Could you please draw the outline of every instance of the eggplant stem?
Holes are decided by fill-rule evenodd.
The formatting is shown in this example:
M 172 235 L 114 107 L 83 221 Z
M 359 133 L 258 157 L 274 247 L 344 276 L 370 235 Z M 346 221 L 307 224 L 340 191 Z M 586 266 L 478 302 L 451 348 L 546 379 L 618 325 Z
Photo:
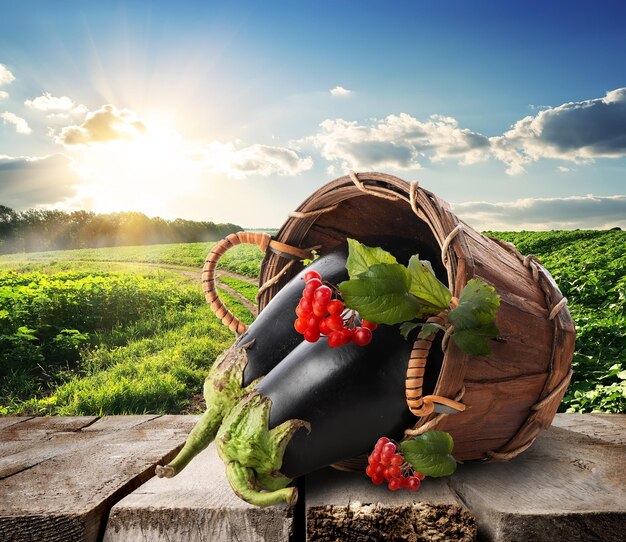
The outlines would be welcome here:
M 275 505 L 285 501 L 291 508 L 296 504 L 298 497 L 297 487 L 290 487 L 284 488 L 274 491 L 259 491 L 254 472 L 254 470 L 243 466 L 237 462 L 231 462 L 227 464 L 226 473 L 227 478 L 235 494 L 243 500 L 251 504 L 262 507 Z
M 209 407 L 200 418 L 188 436 L 184 446 L 177 455 L 168 465 L 164 466 L 158 465 L 156 468 L 156 476 L 163 478 L 171 478 L 175 476 L 187 466 L 191 460 L 208 446 L 214 439 L 224 417 L 224 413 L 218 408 L 213 408 Z

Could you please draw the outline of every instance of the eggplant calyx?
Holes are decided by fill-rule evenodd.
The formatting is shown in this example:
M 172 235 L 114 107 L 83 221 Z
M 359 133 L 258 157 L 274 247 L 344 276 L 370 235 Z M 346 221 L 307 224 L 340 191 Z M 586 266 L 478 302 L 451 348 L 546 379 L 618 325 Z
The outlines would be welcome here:
M 271 402 L 269 398 L 260 396 L 257 391 L 253 391 L 233 408 L 225 418 L 218 432 L 216 439 L 218 453 L 225 463 L 236 462 L 246 467 L 254 469 L 258 476 L 269 475 L 276 477 L 282 465 L 285 449 L 295 432 L 302 427 L 310 430 L 310 424 L 306 421 L 294 419 L 286 421 L 270 430 L 269 421 Z
M 231 462 L 227 464 L 226 472 L 227 478 L 235 494 L 243 500 L 251 504 L 262 507 L 275 505 L 285 501 L 291 508 L 296 504 L 298 497 L 297 487 L 289 487 L 280 489 L 273 491 L 259 491 L 258 484 L 253 470 L 245 467 L 237 462 Z
M 246 349 L 233 345 L 215 361 L 204 383 L 204 396 L 206 403 L 206 410 L 200 418 L 190 433 L 183 448 L 167 466 L 156 466 L 156 473 L 157 477 L 171 478 L 180 472 L 188 463 L 214 440 L 224 417 L 252 385 L 242 390 L 243 372 L 248 361 Z

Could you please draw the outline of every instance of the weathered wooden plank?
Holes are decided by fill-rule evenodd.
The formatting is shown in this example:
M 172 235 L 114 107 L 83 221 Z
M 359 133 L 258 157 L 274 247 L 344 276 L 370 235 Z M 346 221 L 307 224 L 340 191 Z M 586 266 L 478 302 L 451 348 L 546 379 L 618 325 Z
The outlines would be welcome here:
M 557 414 L 553 421 L 553 426 L 579 433 L 593 439 L 609 442 L 619 445 L 626 446 L 626 415 L 616 414 Z
M 97 540 L 110 507 L 153 475 L 155 463 L 168 459 L 179 449 L 197 418 L 193 416 L 166 417 L 141 416 L 121 417 L 97 419 L 39 418 L 13 426 L 19 430 L 0 432 L 4 444 L 20 445 L 24 448 L 7 459 L 5 466 L 9 471 L 12 460 L 26 467 L 9 474 L 0 481 L 0 541 L 38 541 Z M 5 441 L 10 431 L 17 440 L 12 443 Z M 27 426 L 33 422 L 33 434 L 28 434 Z M 57 430 L 46 431 L 46 422 Z M 46 434 L 46 440 L 40 441 L 35 438 Z M 40 461 L 31 461 L 39 454 Z
M 25 422 L 32 418 L 32 416 L 22 417 L 14 417 L 0 417 L 0 431 L 13 425 Z
M 232 491 L 226 478 L 224 465 L 212 445 L 195 459 L 177 477 L 170 479 L 153 478 L 115 505 L 111 510 L 104 538 L 104 542 L 162 542 L 238 541 L 243 542 L 271 541 L 288 541 L 293 525 L 293 518 L 285 506 L 261 509 L 241 501 Z
M 427 479 L 418 492 L 399 491 L 391 492 L 384 486 L 374 486 L 364 473 L 354 473 L 340 472 L 333 469 L 325 469 L 310 475 L 305 478 L 307 539 L 311 542 L 371 540 L 399 540 L 468 541 L 475 540 L 477 531 L 476 521 L 450 489 L 445 479 Z
M 626 522 L 626 474 L 624 467 L 626 448 L 622 440 L 626 431 L 623 424 L 614 423 L 614 427 L 621 426 L 621 436 L 617 440 L 589 438 L 584 431 L 576 432 L 554 426 L 541 434 L 532 447 L 510 462 L 485 464 L 469 463 L 461 465 L 449 481 L 450 486 L 478 519 L 481 537 L 495 542 L 538 541 L 552 542 L 556 540 L 581 541 L 593 540 L 612 541 L 624 540 L 624 526 Z M 573 425 L 589 419 L 569 419 L 564 415 L 557 418 L 557 425 Z M 606 427 L 599 431 L 606 436 Z M 598 426 L 595 421 L 586 425 Z

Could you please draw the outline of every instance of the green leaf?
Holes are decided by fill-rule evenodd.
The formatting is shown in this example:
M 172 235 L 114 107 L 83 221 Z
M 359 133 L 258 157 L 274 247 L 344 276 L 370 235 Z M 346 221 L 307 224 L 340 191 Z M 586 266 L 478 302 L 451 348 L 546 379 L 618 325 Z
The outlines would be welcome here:
M 412 439 L 401 443 L 402 452 L 406 460 L 413 466 L 414 470 L 425 475 L 433 477 L 441 477 L 450 475 L 456 470 L 457 462 L 451 454 L 454 444 L 452 437 L 449 433 L 437 431 L 428 431 Z
M 417 327 L 418 327 L 422 324 L 415 322 L 405 322 L 400 325 L 400 332 L 402 336 L 406 339 L 408 339 L 408 337 L 409 333 Z
M 439 324 L 433 323 L 426 323 L 422 325 L 422 328 L 418 335 L 418 339 L 425 339 L 429 337 L 433 333 L 435 333 L 440 330 L 445 332 L 445 328 Z
M 448 308 L 452 296 L 448 288 L 436 278 L 430 262 L 425 260 L 419 260 L 419 255 L 414 255 L 409 262 L 408 268 L 411 278 L 410 293 L 417 297 L 436 309 L 436 312 L 440 312 Z
M 367 271 L 372 266 L 378 264 L 397 264 L 396 258 L 388 252 L 379 247 L 369 247 L 353 239 L 348 238 L 348 244 L 349 252 L 346 265 L 350 279 L 355 279 L 361 274 Z
M 408 271 L 405 267 L 399 264 L 383 264 L 374 264 L 365 272 L 360 274 L 357 278 L 340 283 L 339 287 L 343 300 L 348 307 L 357 311 L 364 319 L 379 324 L 397 324 L 413 319 L 420 308 L 420 304 L 409 292 L 410 279 Z
M 449 321 L 454 325 L 454 332 L 451 337 L 463 351 L 471 355 L 486 355 L 490 353 L 490 349 L 486 339 L 497 337 L 499 332 L 495 323 L 497 311 L 500 303 L 500 297 L 492 286 L 487 285 L 483 280 L 474 278 L 468 282 L 461 293 L 457 307 L 448 314 Z

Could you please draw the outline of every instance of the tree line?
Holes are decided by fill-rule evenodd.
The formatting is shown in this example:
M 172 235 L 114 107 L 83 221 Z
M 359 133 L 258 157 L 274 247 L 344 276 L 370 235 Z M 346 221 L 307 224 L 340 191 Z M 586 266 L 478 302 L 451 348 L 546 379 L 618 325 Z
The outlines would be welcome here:
M 231 223 L 216 223 L 209 221 L 194 221 L 182 219 L 166 220 L 159 217 L 151 218 L 139 212 L 123 212 L 107 214 L 98 214 L 87 211 L 78 211 L 68 212 L 57 210 L 46 210 L 32 209 L 25 211 L 16 211 L 0 204 L 0 253 L 26 252 L 116 246 L 170 243 L 216 241 L 233 232 L 240 231 L 242 227 Z

